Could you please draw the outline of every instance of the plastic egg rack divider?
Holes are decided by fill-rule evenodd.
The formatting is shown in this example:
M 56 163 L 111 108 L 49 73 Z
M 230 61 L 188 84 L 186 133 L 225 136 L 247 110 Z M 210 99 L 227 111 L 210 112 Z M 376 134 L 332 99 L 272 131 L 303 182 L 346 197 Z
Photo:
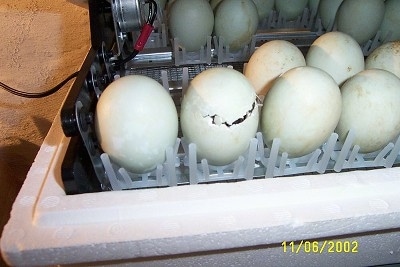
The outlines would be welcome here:
M 338 135 L 334 132 L 323 146 L 308 155 L 298 158 L 289 158 L 287 153 L 279 153 L 280 139 L 275 139 L 269 147 L 264 142 L 262 133 L 258 132 L 255 137 L 250 140 L 248 150 L 234 162 L 225 166 L 215 166 L 209 165 L 206 159 L 199 159 L 196 155 L 196 145 L 187 143 L 184 138 L 177 138 L 175 146 L 166 149 L 166 160 L 163 164 L 159 164 L 153 171 L 143 174 L 137 174 L 131 173 L 112 162 L 106 153 L 102 154 L 101 158 L 109 178 L 113 190 L 161 187 L 227 181 L 248 180 L 256 178 L 270 178 L 279 176 L 296 175 L 308 173 L 324 173 L 329 170 L 338 172 L 351 169 L 384 167 L 389 168 L 400 161 L 400 137 L 387 145 L 382 149 L 374 153 L 364 154 L 357 153 L 359 149 L 358 145 L 353 146 L 354 134 L 351 130 L 343 144 L 338 141 Z M 192 67 L 190 71 L 187 67 L 166 69 L 146 70 L 138 73 L 153 76 L 161 76 L 160 81 L 168 92 L 172 92 L 179 82 L 180 84 L 178 91 L 181 95 L 175 96 L 176 100 L 180 101 L 191 79 L 199 72 L 207 68 L 216 67 L 233 67 L 228 65 L 212 65 L 214 66 Z

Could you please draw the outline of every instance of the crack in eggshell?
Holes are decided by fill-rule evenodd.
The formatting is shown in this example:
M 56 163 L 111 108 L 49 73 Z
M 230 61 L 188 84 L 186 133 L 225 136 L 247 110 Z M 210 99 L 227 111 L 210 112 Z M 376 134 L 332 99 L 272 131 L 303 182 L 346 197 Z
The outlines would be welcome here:
M 238 118 L 232 122 L 230 123 L 227 121 L 223 119 L 223 117 L 217 114 L 211 115 L 206 115 L 202 117 L 204 118 L 210 119 L 211 123 L 218 126 L 224 125 L 228 128 L 241 123 L 243 122 L 252 115 L 257 105 L 256 106 L 256 101 L 254 101 L 251 108 L 243 116 Z

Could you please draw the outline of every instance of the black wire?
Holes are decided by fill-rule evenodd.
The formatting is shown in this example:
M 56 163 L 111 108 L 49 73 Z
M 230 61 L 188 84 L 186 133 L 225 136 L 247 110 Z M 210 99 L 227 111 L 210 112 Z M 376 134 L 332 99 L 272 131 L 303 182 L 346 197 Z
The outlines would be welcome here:
M 156 2 L 153 0 L 146 0 L 146 3 L 149 3 L 149 15 L 147 21 L 149 24 L 153 25 L 154 22 L 156 18 L 157 14 L 158 7 Z
M 139 52 L 138 50 L 134 49 L 132 53 L 127 57 L 124 59 L 119 61 L 115 64 L 116 66 L 120 66 L 128 62 L 134 58 Z
M 22 97 L 29 98 L 41 98 L 46 97 L 53 94 L 58 91 L 69 81 L 77 76 L 79 72 L 74 72 L 61 82 L 54 87 L 50 89 L 43 92 L 35 93 L 21 91 L 9 86 L 2 82 L 0 82 L 0 87 L 12 94 Z M 153 0 L 146 0 L 145 2 L 149 4 L 149 14 L 146 23 L 153 25 L 157 15 L 157 3 Z M 140 51 L 134 50 L 128 57 L 124 59 L 117 63 L 117 66 L 124 64 L 133 59 Z
M 74 72 L 61 82 L 52 88 L 43 92 L 35 93 L 21 91 L 13 88 L 7 85 L 2 82 L 0 82 L 0 87 L 12 94 L 16 95 L 17 96 L 28 98 L 41 98 L 46 97 L 53 94 L 58 91 L 69 81 L 74 78 L 78 75 L 78 72 Z
M 149 12 L 148 17 L 146 23 L 152 25 L 153 25 L 157 15 L 157 8 L 158 10 L 157 3 L 154 1 L 156 0 L 148 0 L 144 1 L 148 4 L 149 4 Z M 118 67 L 130 61 L 134 58 L 136 57 L 136 55 L 141 51 L 134 49 L 132 53 L 127 57 L 115 63 L 115 66 Z

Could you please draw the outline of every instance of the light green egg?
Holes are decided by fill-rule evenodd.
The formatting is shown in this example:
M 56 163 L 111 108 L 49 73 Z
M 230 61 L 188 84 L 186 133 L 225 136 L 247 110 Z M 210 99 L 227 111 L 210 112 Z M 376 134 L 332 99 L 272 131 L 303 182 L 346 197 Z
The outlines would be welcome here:
M 380 28 L 382 39 L 383 41 L 387 42 L 389 41 L 400 40 L 400 1 L 398 0 L 389 0 L 385 1 L 385 14 L 381 25 Z M 389 33 L 392 34 L 388 37 L 387 37 Z
M 225 45 L 229 45 L 231 51 L 239 50 L 249 44 L 253 36 L 256 32 L 258 24 L 258 15 L 256 6 L 252 1 L 246 0 L 223 0 L 218 6 L 215 12 L 215 21 L 214 32 L 217 37 L 222 37 Z
M 359 44 L 364 44 L 370 39 L 374 38 L 382 23 L 385 11 L 385 5 L 384 0 L 345 0 L 341 5 L 338 10 L 337 15 L 337 30 L 348 34 L 354 38 Z
M 308 3 L 308 0 L 275 0 L 275 7 L 282 17 L 289 21 L 291 20 L 295 20 L 300 16 L 301 16 Z
M 339 7 L 343 1 L 344 0 L 320 0 L 318 11 L 321 21 L 323 28 L 331 31 L 335 23 L 336 14 Z
M 274 8 L 275 0 L 253 0 L 253 1 L 255 4 L 256 5 L 259 18 L 260 21 L 268 17 L 270 13 L 273 9 Z
M 172 4 L 169 9 L 168 24 L 172 39 L 173 38 L 178 38 L 181 45 L 188 51 L 196 51 L 201 49 L 201 46 L 206 45 L 207 37 L 212 35 L 214 23 L 214 14 L 208 0 L 175 0 Z

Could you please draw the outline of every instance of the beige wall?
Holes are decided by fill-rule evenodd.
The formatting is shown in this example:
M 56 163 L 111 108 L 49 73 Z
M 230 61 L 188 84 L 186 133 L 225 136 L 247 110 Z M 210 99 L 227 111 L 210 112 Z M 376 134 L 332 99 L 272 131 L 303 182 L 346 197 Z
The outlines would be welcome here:
M 78 70 L 90 46 L 90 38 L 88 20 L 88 10 L 83 7 L 79 0 L 0 0 L 0 81 L 22 90 L 33 92 L 38 92 L 49 88 L 56 84 L 72 73 Z M 0 233 L 8 220 L 11 206 L 43 140 L 62 103 L 71 82 L 59 92 L 52 96 L 42 99 L 26 99 L 12 95 L 0 89 L 0 211 Z M 4 264 L 1 260 L 0 266 Z

